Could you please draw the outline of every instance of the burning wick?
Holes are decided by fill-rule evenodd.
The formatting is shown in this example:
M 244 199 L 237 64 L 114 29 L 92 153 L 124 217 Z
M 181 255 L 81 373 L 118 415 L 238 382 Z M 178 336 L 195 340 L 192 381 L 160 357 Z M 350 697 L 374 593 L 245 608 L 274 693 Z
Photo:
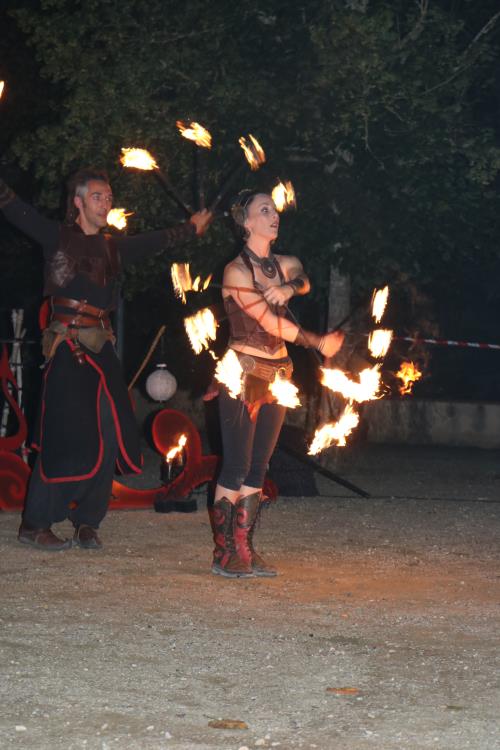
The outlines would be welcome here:
M 177 463 L 182 463 L 182 453 L 187 441 L 187 437 L 185 434 L 181 434 L 176 445 L 167 452 L 165 456 L 165 462 L 167 469 L 167 474 L 166 479 L 162 470 L 162 479 L 170 482 L 172 479 L 172 472 L 174 461 Z
M 396 377 L 402 380 L 403 382 L 399 389 L 401 395 L 411 394 L 414 383 L 422 377 L 422 373 L 413 362 L 407 362 L 402 362 L 399 370 L 396 374 Z
M 277 210 L 281 212 L 291 207 L 296 208 L 296 198 L 294 189 L 292 183 L 288 181 L 284 183 L 280 181 L 273 189 L 271 194 Z
M 385 311 L 388 299 L 389 293 L 389 287 L 385 286 L 383 289 L 375 290 L 372 297 L 372 316 L 377 324 L 379 324 Z
M 379 398 L 378 394 L 380 386 L 381 374 L 379 370 L 380 365 L 376 364 L 374 367 L 365 369 L 359 373 L 359 382 L 352 381 L 343 371 L 337 369 L 321 368 L 321 383 L 334 392 L 339 393 L 346 399 L 360 403 Z
M 122 154 L 120 160 L 123 166 L 129 168 L 133 168 L 148 171 L 155 169 L 159 169 L 157 162 L 151 154 L 147 150 L 138 148 L 121 148 Z
M 127 217 L 133 215 L 133 212 L 128 212 L 123 208 L 114 208 L 110 210 L 107 216 L 107 223 L 109 226 L 113 226 L 120 230 L 125 229 L 127 225 Z
M 173 263 L 171 267 L 171 276 L 175 294 L 185 305 L 186 301 L 185 293 L 190 291 L 199 292 L 205 291 L 209 285 L 212 277 L 211 273 L 202 283 L 201 277 L 197 276 L 194 281 L 191 278 L 189 263 Z
M 317 430 L 308 451 L 308 455 L 316 455 L 334 443 L 341 447 L 346 446 L 346 438 L 358 424 L 359 420 L 359 416 L 354 410 L 351 404 L 348 403 L 339 419 L 336 423 L 327 423 Z
M 179 120 L 176 124 L 182 136 L 187 139 L 193 141 L 193 146 L 211 149 L 212 137 L 208 130 L 196 122 L 191 122 L 189 126 Z M 202 162 L 199 155 L 199 149 L 195 147 L 193 152 L 194 164 L 194 174 L 198 197 L 198 206 L 199 210 L 205 209 L 205 196 L 203 182 L 203 175 Z
M 217 323 L 212 312 L 209 308 L 204 308 L 192 316 L 185 318 L 184 323 L 185 329 L 190 341 L 192 348 L 197 355 L 204 349 L 209 349 L 209 341 L 215 340 L 216 336 Z
M 243 150 L 248 163 L 253 171 L 257 171 L 261 165 L 265 163 L 266 159 L 265 153 L 260 144 L 254 136 L 248 133 L 248 140 L 243 136 L 240 137 L 238 142 Z
M 137 169 L 145 171 L 153 171 L 168 196 L 173 199 L 178 206 L 190 217 L 193 211 L 187 206 L 164 173 L 160 169 L 155 159 L 147 150 L 138 148 L 121 148 L 122 154 L 120 161 L 124 167 Z
M 248 134 L 247 138 L 241 136 L 238 141 L 244 153 L 246 159 L 252 171 L 258 170 L 261 165 L 265 163 L 266 159 L 265 153 L 261 145 L 253 135 Z M 210 205 L 209 211 L 213 212 L 222 199 L 228 188 L 233 178 L 237 173 L 241 167 L 241 161 L 238 159 L 228 173 L 221 185 L 217 194 Z
M 212 144 L 212 137 L 209 131 L 204 128 L 203 126 L 196 122 L 192 122 L 188 125 L 179 120 L 176 123 L 177 128 L 183 137 L 194 142 L 201 147 L 210 149 Z
M 277 373 L 274 380 L 269 387 L 270 391 L 276 400 L 278 404 L 290 408 L 295 408 L 301 405 L 301 403 L 298 397 L 298 388 L 289 380 L 283 378 Z
M 228 349 L 222 360 L 218 362 L 214 375 L 215 379 L 226 386 L 231 397 L 236 398 L 240 395 L 242 388 L 242 382 L 243 370 L 236 354 L 233 349 Z
M 392 340 L 393 332 L 392 330 L 384 329 L 376 329 L 370 333 L 368 340 L 368 347 L 373 357 L 377 359 L 383 358 L 386 354 L 390 346 Z

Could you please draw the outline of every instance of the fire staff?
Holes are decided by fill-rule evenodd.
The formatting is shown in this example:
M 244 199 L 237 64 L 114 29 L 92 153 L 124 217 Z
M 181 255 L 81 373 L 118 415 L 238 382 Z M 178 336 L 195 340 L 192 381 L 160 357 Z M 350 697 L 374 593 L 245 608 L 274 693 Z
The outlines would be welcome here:
M 140 473 L 142 461 L 137 427 L 115 348 L 109 313 L 114 308 L 120 269 L 153 253 L 160 252 L 204 233 L 211 219 L 209 211 L 195 213 L 188 222 L 173 228 L 130 236 L 111 236 L 103 232 L 112 203 L 112 193 L 106 173 L 91 167 L 80 171 L 69 181 L 67 220 L 64 224 L 43 217 L 0 180 L 0 208 L 8 220 L 43 247 L 45 265 L 44 292 L 50 299 L 51 320 L 43 335 L 43 352 L 46 359 L 38 421 L 33 442 L 38 454 L 33 470 L 18 536 L 20 542 L 41 549 L 54 551 L 68 548 L 72 544 L 88 549 L 102 547 L 97 530 L 107 511 L 115 466 L 121 473 Z M 69 517 L 75 528 L 73 540 L 62 540 L 53 533 L 51 525 Z
M 276 402 L 270 393 L 270 385 L 278 377 L 291 378 L 292 364 L 287 354 L 286 341 L 314 348 L 327 357 L 333 356 L 343 343 L 343 333 L 333 332 L 323 336 L 303 331 L 294 321 L 287 319 L 287 304 L 294 295 L 308 293 L 310 285 L 299 260 L 293 256 L 273 255 L 271 246 L 278 236 L 279 216 L 270 194 L 247 192 L 241 193 L 232 209 L 233 218 L 245 238 L 245 246 L 239 255 L 225 267 L 223 282 L 223 299 L 230 326 L 229 348 L 235 353 L 243 372 L 242 390 L 238 398 L 232 397 L 230 389 L 222 383 L 219 390 L 219 408 L 223 448 L 223 461 L 215 494 L 212 519 L 215 542 L 212 572 L 227 577 L 274 576 L 277 572 L 254 550 L 253 535 L 263 500 L 262 488 L 269 461 L 276 444 L 285 414 L 285 407 Z

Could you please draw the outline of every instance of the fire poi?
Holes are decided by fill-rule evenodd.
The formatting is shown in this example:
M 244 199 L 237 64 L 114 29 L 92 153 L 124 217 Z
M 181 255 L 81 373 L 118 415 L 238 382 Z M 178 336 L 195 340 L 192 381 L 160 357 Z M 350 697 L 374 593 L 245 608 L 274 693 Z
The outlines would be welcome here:
M 199 275 L 192 281 L 189 263 L 173 263 L 171 267 L 171 277 L 175 295 L 181 299 L 184 304 L 186 303 L 186 292 L 191 291 L 198 292 L 205 291 L 209 286 L 212 276 L 211 274 L 203 281 Z
M 208 350 L 210 341 L 214 341 L 216 337 L 217 327 L 217 323 L 213 314 L 209 308 L 204 308 L 194 315 L 184 319 L 185 328 L 192 347 L 195 353 L 198 354 L 205 349 Z
M 388 300 L 389 294 L 389 288 L 387 285 L 382 289 L 378 289 L 374 290 L 372 297 L 372 305 L 371 312 L 375 323 L 379 324 L 382 318 L 385 311 Z
M 193 212 L 189 206 L 184 201 L 165 174 L 161 171 L 155 158 L 146 149 L 131 147 L 133 148 L 121 148 L 122 155 L 120 159 L 121 164 L 127 168 L 131 168 L 143 171 L 151 171 L 159 181 L 167 195 L 180 207 L 187 216 L 191 216 Z
M 295 191 L 291 182 L 289 181 L 284 183 L 280 181 L 273 189 L 271 195 L 278 211 L 281 212 L 291 207 L 296 208 L 296 198 Z
M 402 385 L 398 388 L 401 395 L 406 395 L 411 393 L 413 388 L 414 383 L 422 377 L 422 373 L 412 361 L 402 361 L 399 371 L 396 373 L 396 377 L 402 381 Z
M 330 446 L 335 443 L 338 447 L 342 447 L 346 445 L 346 438 L 359 423 L 359 416 L 350 403 L 345 408 L 337 422 L 333 423 L 328 423 L 317 429 L 312 442 L 308 450 L 308 455 L 316 455 Z
M 241 136 L 238 141 L 244 153 L 246 160 L 252 171 L 257 171 L 266 160 L 266 156 L 264 151 L 258 140 L 249 133 L 247 137 Z M 242 166 L 241 160 L 239 157 L 223 180 L 215 197 L 211 202 L 209 210 L 213 212 L 217 207 L 229 188 L 231 182 Z
M 198 123 L 196 122 L 192 122 L 188 125 L 182 121 L 178 120 L 176 123 L 177 128 L 183 137 L 194 142 L 197 146 L 210 149 L 212 144 L 212 137 L 208 130 Z
M 126 212 L 126 209 L 122 208 L 113 208 L 108 212 L 107 219 L 107 224 L 121 230 L 125 229 L 127 225 L 127 218 L 133 214 L 133 212 Z

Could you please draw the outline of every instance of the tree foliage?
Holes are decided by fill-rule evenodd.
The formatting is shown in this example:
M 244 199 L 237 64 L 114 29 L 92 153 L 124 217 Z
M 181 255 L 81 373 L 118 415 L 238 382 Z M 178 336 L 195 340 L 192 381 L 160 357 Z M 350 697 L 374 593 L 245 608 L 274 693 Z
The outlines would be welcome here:
M 33 169 L 39 185 L 39 203 L 52 211 L 59 205 L 61 179 L 83 163 L 100 163 L 109 169 L 119 203 L 134 211 L 132 230 L 161 226 L 176 214 L 150 175 L 125 173 L 117 163 L 121 147 L 133 145 L 149 148 L 187 197 L 192 180 L 192 149 L 178 137 L 175 119 L 195 118 L 211 130 L 215 143 L 211 154 L 203 154 L 207 181 L 213 191 L 239 151 L 238 136 L 254 132 L 266 150 L 268 162 L 259 174 L 244 173 L 234 189 L 249 185 L 272 186 L 277 176 L 292 180 L 298 194 L 299 212 L 285 218 L 280 245 L 303 258 L 321 290 L 326 281 L 325 264 L 335 263 L 351 273 L 356 288 L 368 287 L 399 269 L 420 280 L 451 277 L 465 258 L 490 256 L 496 248 L 500 154 L 495 118 L 500 21 L 494 2 L 475 3 L 431 0 L 315 0 L 293 4 L 279 0 L 255 0 L 177 3 L 170 0 L 84 0 L 42 0 L 36 3 L 19 1 L 11 13 L 34 49 L 43 77 L 51 83 L 47 113 L 37 127 L 20 134 L 11 144 L 12 154 L 25 169 Z M 204 242 L 205 252 L 193 251 L 200 270 L 226 258 L 232 249 L 227 229 L 219 222 Z M 145 289 L 156 280 L 154 263 L 139 268 L 129 279 L 130 290 Z

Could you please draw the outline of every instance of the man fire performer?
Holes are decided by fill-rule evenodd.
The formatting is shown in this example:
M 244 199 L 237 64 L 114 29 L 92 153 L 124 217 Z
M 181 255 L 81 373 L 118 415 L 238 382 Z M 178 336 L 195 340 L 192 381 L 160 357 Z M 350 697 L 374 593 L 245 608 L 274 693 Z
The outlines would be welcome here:
M 85 549 L 99 549 L 102 545 L 97 530 L 107 511 L 115 466 L 122 473 L 140 473 L 142 461 L 139 436 L 128 393 L 114 347 L 114 337 L 108 313 L 114 308 L 120 269 L 153 253 L 160 252 L 204 233 L 212 216 L 206 210 L 193 215 L 187 223 L 168 229 L 131 236 L 113 236 L 103 233 L 113 196 L 106 172 L 88 167 L 76 173 L 69 183 L 66 223 L 62 224 L 44 217 L 19 197 L 0 179 L 0 207 L 8 221 L 43 246 L 45 265 L 44 294 L 50 297 L 51 319 L 43 334 L 42 347 L 46 362 L 38 422 L 33 442 L 38 452 L 31 478 L 18 538 L 20 542 L 40 549 L 56 551 L 76 545 Z M 62 540 L 53 533 L 50 526 L 69 517 L 75 528 L 73 540 Z
M 223 299 L 230 326 L 229 348 L 237 355 L 242 371 L 242 389 L 238 398 L 232 396 L 228 387 L 221 383 L 219 390 L 219 408 L 223 448 L 223 461 L 215 493 L 212 520 L 215 542 L 212 573 L 228 577 L 273 576 L 277 573 L 253 548 L 253 534 L 262 504 L 262 488 L 269 461 L 276 444 L 285 414 L 285 408 L 271 397 L 269 386 L 277 377 L 290 379 L 293 367 L 284 342 L 289 342 L 316 349 L 327 358 L 333 356 L 343 344 L 343 333 L 332 332 L 322 336 L 302 330 L 296 323 L 287 318 L 287 304 L 294 295 L 304 295 L 311 286 L 297 257 L 271 254 L 271 246 L 278 236 L 279 216 L 271 196 L 263 193 L 245 191 L 239 195 L 232 209 L 232 217 L 245 237 L 245 245 L 239 255 L 225 267 L 223 281 Z

